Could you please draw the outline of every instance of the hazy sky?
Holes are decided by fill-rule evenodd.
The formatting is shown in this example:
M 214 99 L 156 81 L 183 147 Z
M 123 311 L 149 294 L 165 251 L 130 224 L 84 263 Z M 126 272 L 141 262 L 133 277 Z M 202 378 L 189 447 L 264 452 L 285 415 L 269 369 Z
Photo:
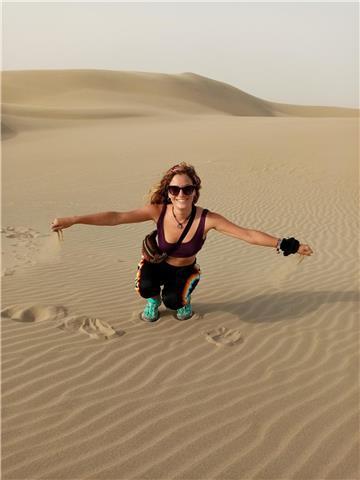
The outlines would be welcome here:
M 358 2 L 340 3 L 268 3 L 96 3 L 92 2 L 72 3 L 19 3 L 5 2 L 3 6 L 2 53 L 2 66 L 3 70 L 32 69 L 102 69 L 172 73 L 192 72 L 231 84 L 246 92 L 267 100 L 299 104 L 354 106 L 358 104 L 359 53 L 358 36 Z

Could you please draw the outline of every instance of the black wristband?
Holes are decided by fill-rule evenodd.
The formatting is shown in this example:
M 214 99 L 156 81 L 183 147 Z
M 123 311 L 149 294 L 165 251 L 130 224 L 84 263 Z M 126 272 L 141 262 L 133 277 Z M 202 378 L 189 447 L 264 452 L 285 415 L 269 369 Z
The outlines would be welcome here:
M 282 241 L 280 245 L 280 249 L 283 251 L 283 255 L 286 256 L 297 253 L 298 249 L 299 249 L 300 243 L 299 241 L 292 237 L 287 239 L 284 238 Z

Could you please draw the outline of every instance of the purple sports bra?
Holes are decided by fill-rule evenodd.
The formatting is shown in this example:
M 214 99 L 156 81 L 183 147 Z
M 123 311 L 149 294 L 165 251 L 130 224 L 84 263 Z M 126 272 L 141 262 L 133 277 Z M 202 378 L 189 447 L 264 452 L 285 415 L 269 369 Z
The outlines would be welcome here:
M 204 209 L 201 215 L 200 221 L 197 229 L 194 235 L 190 241 L 186 242 L 182 242 L 176 250 L 172 253 L 169 254 L 174 257 L 181 258 L 190 257 L 196 255 L 197 252 L 200 251 L 205 241 L 203 238 L 206 215 L 208 211 L 207 209 Z M 158 242 L 159 247 L 161 251 L 167 253 L 167 250 L 175 244 L 172 243 L 168 243 L 165 239 L 163 223 L 164 218 L 167 207 L 165 203 L 157 222 Z

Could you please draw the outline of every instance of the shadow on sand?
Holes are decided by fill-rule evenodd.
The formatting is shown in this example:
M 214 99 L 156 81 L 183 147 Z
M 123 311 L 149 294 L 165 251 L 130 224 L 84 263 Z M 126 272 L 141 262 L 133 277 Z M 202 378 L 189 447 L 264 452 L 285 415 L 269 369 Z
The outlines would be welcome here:
M 196 311 L 202 316 L 206 314 L 220 312 L 227 312 L 239 317 L 239 320 L 250 323 L 266 323 L 299 318 L 310 313 L 317 311 L 322 305 L 340 302 L 359 302 L 360 298 L 360 293 L 356 291 L 335 292 L 333 291 L 311 292 L 302 291 L 300 292 L 294 292 L 280 293 L 257 295 L 245 301 L 233 299 L 233 302 L 222 302 L 206 303 L 196 302 Z

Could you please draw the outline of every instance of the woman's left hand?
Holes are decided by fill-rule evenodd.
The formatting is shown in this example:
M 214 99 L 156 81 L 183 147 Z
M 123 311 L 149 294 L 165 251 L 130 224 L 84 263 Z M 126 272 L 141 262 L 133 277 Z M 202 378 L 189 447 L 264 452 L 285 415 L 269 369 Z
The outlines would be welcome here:
M 306 244 L 300 244 L 299 248 L 297 252 L 298 254 L 302 255 L 311 256 L 313 252 L 310 246 Z

